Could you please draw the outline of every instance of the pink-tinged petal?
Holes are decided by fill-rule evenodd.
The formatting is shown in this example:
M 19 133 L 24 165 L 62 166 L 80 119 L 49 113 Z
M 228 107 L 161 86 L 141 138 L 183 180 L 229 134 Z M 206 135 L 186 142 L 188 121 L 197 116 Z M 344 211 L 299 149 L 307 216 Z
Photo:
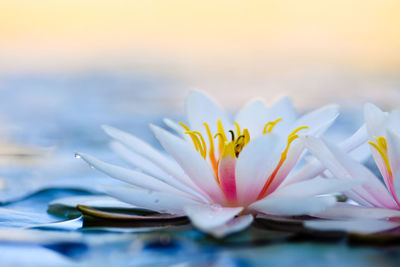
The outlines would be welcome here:
M 162 192 L 166 192 L 183 196 L 191 198 L 195 197 L 185 193 L 153 177 L 140 172 L 127 169 L 121 167 L 106 163 L 93 157 L 83 153 L 77 153 L 81 158 L 91 166 L 104 173 L 112 177 L 144 189 L 154 190 Z
M 288 185 L 283 186 L 279 188 L 268 197 L 308 197 L 327 194 L 338 192 L 343 192 L 351 189 L 362 184 L 362 180 L 346 180 L 342 179 L 326 178 L 319 177 L 312 179 Z
M 222 238 L 235 233 L 240 232 L 244 230 L 250 226 L 253 221 L 253 216 L 248 214 L 249 215 L 245 215 L 236 217 L 229 221 L 227 223 L 215 228 L 207 230 L 207 234 L 208 233 L 217 238 Z
M 224 207 L 217 205 L 188 205 L 184 207 L 184 209 L 186 214 L 189 218 L 194 226 L 198 228 L 203 231 L 207 232 L 207 230 L 211 230 L 217 227 L 219 227 L 225 224 L 231 220 L 244 209 L 241 207 Z
M 358 220 L 317 220 L 305 221 L 305 226 L 311 229 L 321 231 L 341 231 L 357 233 L 366 234 L 370 234 L 385 231 L 396 228 L 400 226 L 398 223 L 381 220 L 365 220 L 360 219 Z
M 187 142 L 156 126 L 151 125 L 151 128 L 156 137 L 167 152 L 178 162 L 185 172 L 199 188 L 200 188 L 210 197 L 216 202 L 221 204 L 225 202 L 225 198 L 223 193 L 217 182 L 212 170 L 207 161 L 203 159 L 201 155 L 188 144 Z
M 228 203 L 235 204 L 236 204 L 237 200 L 236 184 L 235 175 L 236 159 L 229 155 L 225 156 L 227 157 L 222 157 L 219 162 L 218 169 L 218 175 L 221 187 L 224 193 Z
M 294 142 L 291 146 L 288 152 L 286 160 L 284 161 L 282 165 L 279 169 L 272 182 L 268 188 L 266 192 L 266 196 L 267 195 L 275 191 L 284 181 L 292 170 L 296 165 L 304 153 L 304 146 L 303 141 L 301 139 L 294 141 Z
M 235 119 L 235 120 L 240 126 L 243 129 L 247 128 L 249 131 L 251 137 L 254 138 L 259 136 L 263 133 L 263 129 L 265 125 L 270 119 L 267 113 L 267 109 L 263 101 L 259 100 L 254 100 L 246 105 L 245 107 L 240 110 Z
M 134 206 L 154 211 L 161 213 L 176 214 L 182 215 L 185 214 L 183 207 L 189 205 L 196 205 L 200 203 L 188 198 L 183 197 L 179 195 L 162 192 L 147 190 L 140 189 L 129 187 L 105 187 L 105 192 L 109 195 L 121 201 L 134 205 Z
M 118 142 L 112 142 L 110 145 L 113 150 L 118 155 L 124 160 L 128 163 L 135 167 L 160 180 L 180 190 L 196 197 L 204 201 L 205 202 L 209 202 L 204 196 L 178 180 L 172 177 L 157 166 L 157 165 L 136 153 L 130 150 L 123 145 Z
M 327 169 L 331 171 L 334 176 L 339 179 L 360 179 L 365 180 L 362 186 L 357 187 L 350 191 L 355 193 L 364 200 L 374 206 L 379 207 L 394 208 L 397 206 L 394 200 L 384 186 L 375 175 L 372 174 L 366 167 L 354 160 L 348 155 L 336 147 L 317 138 L 309 136 L 305 138 L 306 142 L 305 143 L 309 151 L 325 165 Z
M 320 218 L 331 219 L 385 219 L 393 217 L 400 217 L 400 210 L 387 209 L 383 208 L 370 207 L 366 207 L 344 203 L 336 203 L 334 206 L 330 207 L 323 211 L 313 215 Z
M 311 215 L 322 211 L 328 207 L 334 205 L 336 201 L 335 197 L 331 196 L 322 196 L 300 197 L 277 197 L 267 196 L 267 197 L 252 204 L 248 208 L 249 211 L 256 212 L 260 212 L 265 214 L 276 215 L 290 216 L 305 215 Z
M 174 161 L 161 153 L 150 145 L 137 137 L 130 134 L 109 126 L 103 126 L 104 131 L 110 136 L 121 143 L 125 145 L 130 149 L 135 152 L 152 162 L 172 177 L 178 180 L 191 188 L 199 193 L 203 193 L 201 191 L 193 182 L 184 172 L 182 168 Z
M 288 184 L 310 179 L 319 175 L 325 170 L 325 166 L 316 159 L 314 159 L 298 170 L 294 173 L 287 179 L 284 182 L 284 184 Z M 342 142 L 338 146 L 344 153 L 348 153 L 353 151 L 361 145 L 367 141 L 367 137 L 366 126 L 364 125 L 358 129 L 353 135 Z
M 204 136 L 208 136 L 202 123 L 206 122 L 209 126 L 212 133 L 217 132 L 217 121 L 220 120 L 225 128 L 226 129 L 231 127 L 230 123 L 220 107 L 209 97 L 204 93 L 197 91 L 191 91 L 187 97 L 185 101 L 185 110 L 188 121 L 192 130 L 200 131 Z
M 304 115 L 296 121 L 294 129 L 301 126 L 307 126 L 309 127 L 299 134 L 307 134 L 315 136 L 319 136 L 323 134 L 333 123 L 339 115 L 339 111 L 338 106 L 334 105 L 329 105 L 310 112 Z
M 283 141 L 277 136 L 272 134 L 268 134 L 251 141 L 241 152 L 236 163 L 236 170 L 235 174 L 236 178 L 236 186 L 238 201 L 239 204 L 248 204 L 255 201 L 261 191 L 269 176 L 277 166 L 280 158 L 280 154 L 283 150 Z

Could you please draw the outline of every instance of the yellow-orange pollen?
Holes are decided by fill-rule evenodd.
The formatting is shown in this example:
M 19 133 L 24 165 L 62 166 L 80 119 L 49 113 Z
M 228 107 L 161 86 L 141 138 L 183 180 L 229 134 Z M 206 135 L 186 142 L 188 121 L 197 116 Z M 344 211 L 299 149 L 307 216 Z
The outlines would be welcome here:
M 390 179 L 393 179 L 392 171 L 391 169 L 389 160 L 388 155 L 388 149 L 387 142 L 385 138 L 386 137 L 379 136 L 381 137 L 375 137 L 375 141 L 377 142 L 369 141 L 368 142 L 371 146 L 375 148 L 382 158 L 383 160 L 389 175 Z
M 203 123 L 207 133 L 209 149 L 207 151 L 207 146 L 205 140 L 200 132 L 191 130 L 188 126 L 183 123 L 178 123 L 187 131 L 184 133 L 189 135 L 193 143 L 195 148 L 201 155 L 205 159 L 207 159 L 207 155 L 212 166 L 218 183 L 219 183 L 218 172 L 218 164 L 221 158 L 224 158 L 230 156 L 234 158 L 238 158 L 241 151 L 250 141 L 250 136 L 249 131 L 245 128 L 242 132 L 240 126 L 237 122 L 233 122 L 236 128 L 236 135 L 234 130 L 228 130 L 231 136 L 229 141 L 227 137 L 221 120 L 217 120 L 217 133 L 213 136 L 209 126 L 207 123 Z M 302 126 L 297 128 L 289 134 L 285 150 L 281 153 L 281 157 L 279 162 L 273 173 L 271 175 L 260 194 L 260 196 L 264 195 L 267 189 L 282 165 L 286 159 L 291 143 L 299 137 L 297 134 L 300 130 L 307 129 L 307 126 Z M 269 134 L 279 122 L 283 120 L 281 117 L 264 125 L 263 134 Z M 214 138 L 218 138 L 218 144 L 219 158 L 217 159 L 215 155 Z

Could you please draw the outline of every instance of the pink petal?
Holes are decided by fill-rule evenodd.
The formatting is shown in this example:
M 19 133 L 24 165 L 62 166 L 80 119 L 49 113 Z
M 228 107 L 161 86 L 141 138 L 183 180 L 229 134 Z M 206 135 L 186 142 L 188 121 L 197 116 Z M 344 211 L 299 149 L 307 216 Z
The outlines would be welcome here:
M 219 162 L 218 169 L 218 173 L 219 181 L 228 203 L 235 204 L 237 203 L 236 183 L 235 176 L 236 159 L 229 155 L 221 158 Z

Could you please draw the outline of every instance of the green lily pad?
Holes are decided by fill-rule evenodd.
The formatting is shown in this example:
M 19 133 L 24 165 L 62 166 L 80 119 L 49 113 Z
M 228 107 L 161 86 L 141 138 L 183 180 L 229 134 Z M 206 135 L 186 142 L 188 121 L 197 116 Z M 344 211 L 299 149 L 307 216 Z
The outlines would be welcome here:
M 177 216 L 166 214 L 154 214 L 145 216 L 143 215 L 135 215 L 126 212 L 106 211 L 89 207 L 84 205 L 78 205 L 77 208 L 83 215 L 83 227 L 151 227 L 174 226 L 189 224 L 189 219 L 185 216 Z

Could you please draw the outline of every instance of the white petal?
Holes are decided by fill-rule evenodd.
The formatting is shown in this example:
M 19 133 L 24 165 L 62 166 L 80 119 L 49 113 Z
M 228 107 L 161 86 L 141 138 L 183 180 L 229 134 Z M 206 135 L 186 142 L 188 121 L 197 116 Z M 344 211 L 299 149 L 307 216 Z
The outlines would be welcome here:
M 174 131 L 180 136 L 187 141 L 190 142 L 191 140 L 189 135 L 185 134 L 186 130 L 180 125 L 170 119 L 166 118 L 163 120 L 166 125 Z
M 217 132 L 217 122 L 220 118 L 225 129 L 230 128 L 230 125 L 225 115 L 222 111 L 220 107 L 218 107 L 216 103 L 203 93 L 196 91 L 191 91 L 187 97 L 185 101 L 185 109 L 186 115 L 192 130 L 196 130 L 201 132 L 205 136 L 206 133 L 203 124 L 205 121 L 209 126 L 212 133 Z
M 302 133 L 301 134 L 305 133 L 316 136 L 322 135 L 333 123 L 339 115 L 339 111 L 338 106 L 334 105 L 330 105 L 318 109 L 308 113 L 304 115 L 296 121 L 295 128 L 302 126 L 307 126 L 310 128 L 298 133 Z
M 338 145 L 340 149 L 346 153 L 352 151 L 357 148 L 361 145 L 365 143 L 368 139 L 367 133 L 366 126 L 364 123 L 353 135 L 343 141 Z
M 191 221 L 193 225 L 201 230 L 205 231 L 221 226 L 225 224 L 239 214 L 243 209 L 242 207 L 224 207 L 216 205 L 189 205 L 184 207 L 185 212 Z
M 112 142 L 110 145 L 113 150 L 124 160 L 133 166 L 166 183 L 170 185 L 175 188 L 194 196 L 200 199 L 205 202 L 208 202 L 206 198 L 196 191 L 182 183 L 165 172 L 152 162 L 143 157 L 136 153 L 130 150 L 123 145 L 118 142 Z
M 242 204 L 247 204 L 256 200 L 268 178 L 277 165 L 280 158 L 280 154 L 283 149 L 282 140 L 277 136 L 272 134 L 268 134 L 251 141 L 241 152 L 236 163 L 236 187 L 238 198 L 238 202 Z
M 280 187 L 268 197 L 308 197 L 320 195 L 346 191 L 351 189 L 356 186 L 362 185 L 362 180 L 350 180 L 327 178 L 319 177 L 312 179 Z
M 392 217 L 400 217 L 400 210 L 386 209 L 382 208 L 370 207 L 366 207 L 344 203 L 337 203 L 333 206 L 328 208 L 320 213 L 314 214 L 314 216 L 322 218 L 333 219 L 347 219 L 351 218 L 352 219 L 386 219 Z
M 108 126 L 103 126 L 104 131 L 110 136 L 125 145 L 130 149 L 156 164 L 160 168 L 166 172 L 171 176 L 200 193 L 198 188 L 184 172 L 180 166 L 176 162 L 169 158 L 164 155 L 147 143 L 138 138 L 137 137 L 112 127 Z
M 386 127 L 396 133 L 400 133 L 400 111 L 396 110 L 392 111 L 388 114 L 388 115 L 386 123 Z
M 313 220 L 305 222 L 305 226 L 312 229 L 322 231 L 342 231 L 358 233 L 365 234 L 370 234 L 384 231 L 399 227 L 398 223 L 381 220 Z
M 293 105 L 292 101 L 290 97 L 285 96 L 281 98 L 277 101 L 269 108 L 268 109 L 268 117 L 269 115 L 268 121 L 270 121 L 274 120 L 278 118 L 282 118 L 283 120 L 276 125 L 273 130 L 274 133 L 286 135 L 289 130 L 293 125 L 296 121 L 297 117 L 296 111 Z
M 145 189 L 154 190 L 162 192 L 167 192 L 180 195 L 187 196 L 184 192 L 180 191 L 173 187 L 153 177 L 140 172 L 127 169 L 121 167 L 106 163 L 91 156 L 83 153 L 76 153 L 91 166 L 104 173 L 112 177 L 128 183 Z
M 384 112 L 376 106 L 370 103 L 368 103 L 364 105 L 364 116 L 366 123 L 367 131 L 369 136 L 372 141 L 374 137 L 385 136 L 385 127 L 387 115 L 388 114 Z
M 243 129 L 247 128 L 249 130 L 251 138 L 254 138 L 261 135 L 263 131 L 264 126 L 270 119 L 267 113 L 267 109 L 264 103 L 260 100 L 256 100 L 251 102 L 241 109 L 237 115 L 235 120 L 240 126 Z
M 400 170 L 399 172 L 395 174 L 394 179 L 394 189 L 398 200 L 400 200 Z
M 354 160 L 348 155 L 344 153 L 334 146 L 314 137 L 308 136 L 306 139 L 306 145 L 311 153 L 319 159 L 332 173 L 336 177 L 340 179 L 361 179 L 365 180 L 363 185 L 352 190 L 356 194 L 369 203 L 379 207 L 394 208 L 396 205 L 393 199 L 384 186 L 374 174 L 361 164 Z
M 161 169 L 155 164 L 151 161 L 127 148 L 127 147 L 120 143 L 116 141 L 114 141 L 110 143 L 110 148 L 122 159 L 134 167 L 139 169 L 147 173 L 152 176 L 157 177 L 164 177 L 169 175 Z
M 242 231 L 248 227 L 250 226 L 253 221 L 253 216 L 251 215 L 242 215 L 244 216 L 239 216 L 227 222 L 227 223 L 215 228 L 207 230 L 206 232 L 212 235 L 217 238 L 222 238 L 228 235 L 236 233 Z
M 390 129 L 388 129 L 387 132 L 387 137 L 388 155 L 391 168 L 391 169 L 393 173 L 397 173 L 400 169 L 400 139 L 399 135 L 398 135 Z
M 304 180 L 310 179 L 319 175 L 325 170 L 325 166 L 320 163 L 317 159 L 314 159 L 301 168 L 290 176 L 291 177 L 283 182 L 286 184 L 297 182 Z M 367 141 L 367 136 L 366 129 L 365 125 L 361 126 L 353 135 L 342 142 L 338 146 L 343 152 L 348 153 L 359 147 L 359 146 Z
M 300 215 L 310 215 L 315 213 L 320 212 L 330 206 L 334 205 L 336 201 L 335 197 L 331 196 L 323 196 L 301 197 L 273 197 L 267 196 L 267 197 L 252 204 L 248 208 L 249 210 L 263 213 L 273 215 L 295 216 Z
M 146 209 L 162 213 L 176 214 L 183 215 L 184 213 L 183 207 L 187 205 L 195 205 L 199 203 L 199 202 L 178 195 L 162 192 L 158 192 L 149 190 L 137 189 L 129 187 L 105 187 L 105 192 L 109 195 L 119 200 L 133 205 L 137 207 Z
M 167 152 L 175 158 L 175 159 L 182 167 L 187 175 L 191 178 L 193 182 L 197 185 L 213 199 L 216 203 L 224 203 L 225 198 L 215 178 L 210 166 L 208 164 L 197 151 L 190 147 L 188 143 L 183 140 L 156 126 L 151 125 L 151 128 L 156 137 Z

